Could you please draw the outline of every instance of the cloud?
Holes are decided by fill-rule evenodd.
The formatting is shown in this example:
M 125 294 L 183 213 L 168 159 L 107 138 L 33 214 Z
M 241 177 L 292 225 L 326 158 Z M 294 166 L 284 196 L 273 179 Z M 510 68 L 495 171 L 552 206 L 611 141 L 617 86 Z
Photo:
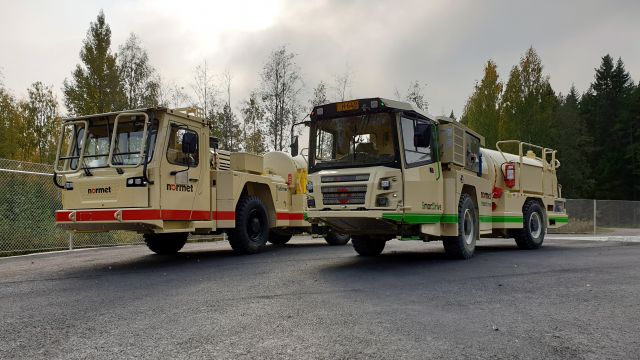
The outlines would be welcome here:
M 10 50 L 0 53 L 5 85 L 20 94 L 34 81 L 41 80 L 58 88 L 79 61 L 78 53 L 90 23 L 102 7 L 113 32 L 113 51 L 132 32 L 137 33 L 150 53 L 151 61 L 166 79 L 188 86 L 192 79 L 195 66 L 206 59 L 213 72 L 221 73 L 228 68 L 233 74 L 233 97 L 237 103 L 258 85 L 260 71 L 271 50 L 284 45 L 298 55 L 296 59 L 302 70 L 308 94 L 321 79 L 331 84 L 335 74 L 344 72 L 348 63 L 354 75 L 352 94 L 357 97 L 378 96 L 392 97 L 395 88 L 404 91 L 412 80 L 417 80 L 427 84 L 426 92 L 432 114 L 448 114 L 452 109 L 459 115 L 487 59 L 495 59 L 504 81 L 510 69 L 530 45 L 538 50 L 555 90 L 566 92 L 573 82 L 580 90 L 586 90 L 603 54 L 621 56 L 635 79 L 640 78 L 640 48 L 636 46 L 640 25 L 636 18 L 640 10 L 638 1 L 542 1 L 524 3 L 508 1 L 376 1 L 366 0 L 344 1 L 290 1 L 280 0 L 258 1 L 162 1 L 140 0 L 126 2 L 104 1 L 67 1 L 62 3 L 49 1 L 11 2 L 3 4 L 3 20 L 0 24 L 0 48 Z

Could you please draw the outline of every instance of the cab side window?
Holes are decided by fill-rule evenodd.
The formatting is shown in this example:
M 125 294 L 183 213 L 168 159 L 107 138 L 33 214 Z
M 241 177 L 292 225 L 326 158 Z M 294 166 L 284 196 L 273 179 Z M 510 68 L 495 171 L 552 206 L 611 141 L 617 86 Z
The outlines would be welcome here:
M 193 167 L 197 167 L 199 162 L 199 151 L 196 150 L 195 153 L 183 153 L 183 140 L 187 139 L 191 139 L 195 138 L 196 147 L 198 143 L 198 134 L 194 131 L 175 125 L 170 126 L 169 140 L 167 150 L 167 159 L 169 163 L 179 165 Z
M 432 136 L 433 132 L 432 125 L 426 121 L 418 119 L 411 119 L 403 117 L 401 119 L 401 125 L 405 160 L 407 167 L 423 165 L 428 164 L 433 162 L 432 142 Z

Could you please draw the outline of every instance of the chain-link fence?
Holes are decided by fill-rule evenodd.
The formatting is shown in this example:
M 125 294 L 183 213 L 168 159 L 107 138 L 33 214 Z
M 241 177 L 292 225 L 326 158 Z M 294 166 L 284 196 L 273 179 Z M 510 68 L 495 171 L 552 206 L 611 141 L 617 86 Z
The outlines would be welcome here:
M 640 201 L 612 200 L 574 199 L 567 199 L 566 203 L 566 207 L 569 218 L 569 224 L 553 231 L 555 232 L 568 233 L 607 233 L 618 230 L 624 231 L 628 229 L 632 229 L 634 233 L 640 234 Z
M 137 233 L 118 231 L 102 233 L 70 234 L 56 227 L 54 221 L 54 214 L 55 210 L 61 209 L 60 191 L 53 183 L 51 174 L 53 170 L 51 165 L 0 159 L 0 256 L 40 251 L 87 247 L 132 244 L 139 244 L 143 240 Z
M 54 211 L 61 209 L 60 190 L 52 183 L 52 165 L 40 164 L 0 159 L 0 256 L 40 251 L 74 248 L 132 244 L 142 244 L 142 237 L 134 232 L 115 231 L 104 233 L 81 233 L 71 234 L 56 227 L 54 223 Z M 636 229 L 640 234 L 640 201 L 624 201 L 581 199 L 568 199 L 566 205 L 569 218 L 569 224 L 552 231 L 558 233 L 594 233 L 609 232 L 616 229 Z M 190 241 L 204 240 L 193 236 Z

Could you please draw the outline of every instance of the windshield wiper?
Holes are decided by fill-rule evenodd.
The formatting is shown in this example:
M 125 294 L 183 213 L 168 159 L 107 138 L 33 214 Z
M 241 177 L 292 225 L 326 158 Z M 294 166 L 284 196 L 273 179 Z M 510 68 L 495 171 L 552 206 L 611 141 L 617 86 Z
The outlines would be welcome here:
M 82 167 L 82 168 L 84 172 L 85 176 L 93 176 L 93 175 L 90 169 L 86 164 L 84 159 L 83 158 Z

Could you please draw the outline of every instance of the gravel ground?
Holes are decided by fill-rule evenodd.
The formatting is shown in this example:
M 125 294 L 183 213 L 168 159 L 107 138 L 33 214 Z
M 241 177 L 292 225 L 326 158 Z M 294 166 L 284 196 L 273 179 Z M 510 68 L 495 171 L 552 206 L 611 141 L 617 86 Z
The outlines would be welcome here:
M 226 242 L 189 244 L 176 257 L 153 255 L 143 246 L 83 250 L 0 259 L 0 359 L 26 359 L 229 358 L 457 358 L 529 358 L 628 359 L 640 357 L 640 243 L 550 240 L 539 251 L 521 251 L 509 240 L 483 240 L 474 258 L 467 261 L 447 261 L 439 243 L 390 241 L 380 259 L 358 258 L 350 245 L 330 248 L 322 240 L 298 237 L 285 247 L 270 246 L 264 253 L 251 256 L 234 256 Z

